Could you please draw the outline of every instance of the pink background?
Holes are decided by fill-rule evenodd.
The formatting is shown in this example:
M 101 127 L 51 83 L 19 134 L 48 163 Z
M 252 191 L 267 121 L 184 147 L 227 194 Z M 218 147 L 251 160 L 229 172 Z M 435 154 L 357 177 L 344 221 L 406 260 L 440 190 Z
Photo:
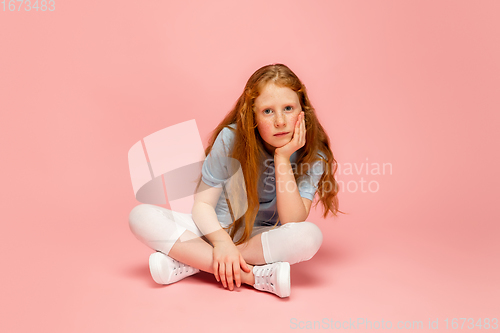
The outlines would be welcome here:
M 429 320 L 439 319 L 439 330 L 445 330 L 445 318 L 500 318 L 499 226 L 500 216 L 498 208 L 499 167 L 500 45 L 500 1 L 425 0 L 238 1 L 57 1 L 55 12 L 0 11 L 0 98 L 2 238 L 0 244 L 1 332 L 177 332 L 198 329 L 208 332 L 283 332 L 295 330 L 292 321 L 350 320 L 391 321 L 394 328 L 399 321 L 422 321 L 427 331 Z M 329 134 L 338 163 L 391 163 L 391 175 L 339 175 L 346 182 L 377 181 L 377 192 L 347 191 L 340 193 L 341 209 L 349 214 L 322 220 L 320 207 L 309 216 L 324 232 L 324 244 L 313 260 L 292 267 L 292 297 L 285 299 L 244 287 L 235 292 L 225 291 L 210 274 L 200 274 L 166 287 L 155 285 L 149 274 L 147 260 L 151 251 L 134 238 L 128 227 L 128 213 L 136 205 L 128 169 L 127 152 L 134 143 L 153 132 L 195 118 L 205 147 L 210 133 L 236 101 L 250 75 L 263 64 L 285 62 L 305 82 L 320 119 Z

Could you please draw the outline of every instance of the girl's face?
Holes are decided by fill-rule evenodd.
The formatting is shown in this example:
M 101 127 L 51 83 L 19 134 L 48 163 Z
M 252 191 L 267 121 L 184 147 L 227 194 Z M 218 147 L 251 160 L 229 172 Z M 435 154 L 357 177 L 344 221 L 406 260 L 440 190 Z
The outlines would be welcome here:
M 260 135 L 264 141 L 264 146 L 271 155 L 274 155 L 274 150 L 285 145 L 292 139 L 297 119 L 302 110 L 297 93 L 287 87 L 281 87 L 269 82 L 262 90 L 259 96 L 255 99 L 254 110 L 256 117 L 257 127 Z M 281 132 L 286 134 L 279 135 Z

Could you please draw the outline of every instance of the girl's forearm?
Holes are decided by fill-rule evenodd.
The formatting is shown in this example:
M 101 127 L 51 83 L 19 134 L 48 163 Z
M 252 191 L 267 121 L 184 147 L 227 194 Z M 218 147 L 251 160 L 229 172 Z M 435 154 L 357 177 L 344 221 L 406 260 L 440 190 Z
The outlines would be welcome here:
M 209 241 L 214 245 L 221 242 L 232 242 L 232 240 L 228 233 L 221 227 L 214 209 L 211 205 L 203 202 L 195 202 L 192 211 L 192 217 L 194 221 L 198 228 Z
M 275 156 L 275 171 L 276 185 L 277 207 L 281 223 L 285 224 L 289 222 L 300 222 L 305 220 L 307 213 L 304 203 L 301 197 L 294 177 L 293 172 L 289 159 L 284 158 L 279 156 Z

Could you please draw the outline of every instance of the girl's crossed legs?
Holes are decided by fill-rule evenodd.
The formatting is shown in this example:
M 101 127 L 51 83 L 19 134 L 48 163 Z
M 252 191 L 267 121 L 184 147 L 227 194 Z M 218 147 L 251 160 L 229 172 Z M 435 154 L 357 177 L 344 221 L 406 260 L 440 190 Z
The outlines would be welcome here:
M 154 250 L 161 252 L 185 264 L 213 274 L 213 248 L 197 227 L 190 214 L 179 213 L 162 207 L 146 204 L 142 204 L 133 208 L 129 216 L 130 229 L 139 240 Z M 322 234 L 319 228 L 311 222 L 296 222 L 277 227 L 257 226 L 253 228 L 250 240 L 237 246 L 246 263 L 253 265 L 262 265 L 282 261 L 292 264 L 311 259 L 318 250 L 322 242 Z M 241 270 L 242 282 L 253 285 L 253 272 L 247 273 Z M 239 239 L 239 233 L 236 233 L 234 239 Z

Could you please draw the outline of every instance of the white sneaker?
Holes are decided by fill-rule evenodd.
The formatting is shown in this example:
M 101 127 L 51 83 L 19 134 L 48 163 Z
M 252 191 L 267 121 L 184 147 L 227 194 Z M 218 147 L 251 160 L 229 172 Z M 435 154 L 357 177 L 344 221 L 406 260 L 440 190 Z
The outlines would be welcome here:
M 275 294 L 282 298 L 290 296 L 290 264 L 287 262 L 278 262 L 260 266 L 253 266 L 253 272 L 255 277 L 255 281 L 254 288 L 259 289 L 257 290 L 267 291 Z
M 149 266 L 152 277 L 155 282 L 159 284 L 170 284 L 178 281 L 184 278 L 192 275 L 200 271 L 199 269 L 186 265 L 160 252 L 156 252 L 151 254 L 149 258 Z

